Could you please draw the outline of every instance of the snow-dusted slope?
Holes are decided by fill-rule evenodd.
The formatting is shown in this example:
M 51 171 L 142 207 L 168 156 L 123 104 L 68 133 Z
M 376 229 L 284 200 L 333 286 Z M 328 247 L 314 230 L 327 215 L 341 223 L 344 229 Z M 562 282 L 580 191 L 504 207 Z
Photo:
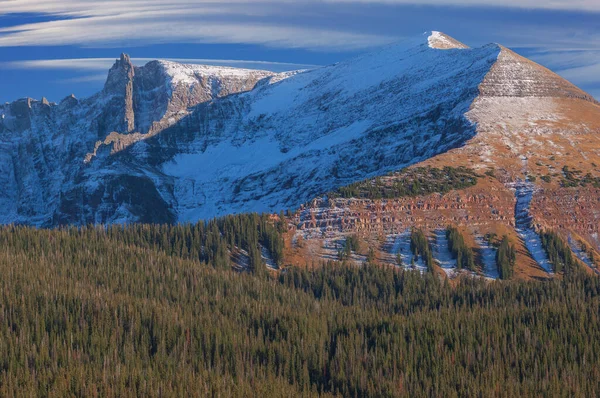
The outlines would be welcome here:
M 445 34 L 437 31 L 432 31 L 428 36 L 428 43 L 431 48 L 440 49 L 466 49 L 470 47 Z
M 496 45 L 473 49 L 437 31 L 331 66 L 297 73 L 275 74 L 270 72 L 201 66 L 188 66 L 158 60 L 136 69 L 124 54 L 110 71 L 104 89 L 93 97 L 80 101 L 70 96 L 57 105 L 46 102 L 20 101 L 0 107 L 0 223 L 16 222 L 40 225 L 129 222 L 162 222 L 191 221 L 230 213 L 250 211 L 277 211 L 293 207 L 336 187 L 401 168 L 463 145 L 479 131 L 477 124 L 491 123 L 484 101 L 486 97 L 493 106 L 504 91 L 529 93 L 519 86 L 515 90 L 505 79 L 521 80 L 523 67 L 512 66 L 508 50 Z M 565 96 L 585 97 L 567 84 L 556 83 L 556 88 Z
M 497 45 L 475 50 L 440 50 L 430 48 L 427 35 L 346 62 L 296 75 L 276 84 L 261 87 L 243 95 L 201 105 L 186 122 L 185 131 L 195 131 L 192 137 L 180 139 L 184 131 L 178 126 L 139 146 L 135 159 L 158 156 L 162 174 L 173 178 L 173 205 L 180 221 L 190 221 L 232 212 L 253 211 L 274 211 L 296 206 L 314 196 L 341 185 L 403 167 L 460 145 L 473 136 L 474 128 L 463 116 L 478 93 L 478 87 L 499 53 Z M 175 154 L 166 154 L 162 148 L 174 144 L 180 148 Z

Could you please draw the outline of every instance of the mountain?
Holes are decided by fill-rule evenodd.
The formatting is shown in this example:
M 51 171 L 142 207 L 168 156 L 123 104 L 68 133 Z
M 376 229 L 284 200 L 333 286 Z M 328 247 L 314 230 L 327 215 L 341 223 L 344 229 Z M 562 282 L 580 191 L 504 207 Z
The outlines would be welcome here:
M 366 241 L 385 236 L 380 246 L 383 258 L 391 258 L 389 247 L 402 247 L 396 236 L 413 227 L 421 227 L 436 235 L 449 224 L 468 226 L 474 243 L 491 232 L 509 233 L 523 250 L 519 255 L 540 276 L 550 271 L 543 259 L 535 260 L 540 245 L 537 233 L 543 228 L 563 229 L 570 239 L 600 249 L 598 200 L 600 105 L 589 95 L 552 72 L 496 43 L 473 49 L 441 32 L 432 32 L 341 63 L 312 70 L 282 73 L 155 61 L 135 68 L 127 55 L 122 55 L 110 70 L 103 91 L 83 101 L 70 96 L 58 103 L 25 99 L 0 106 L 0 222 L 50 226 L 69 224 L 141 222 L 190 222 L 238 212 L 277 212 L 301 207 L 293 219 L 297 229 L 289 241 L 314 239 L 318 247 L 308 254 L 294 245 L 289 249 L 299 256 L 325 258 L 335 255 L 337 242 L 329 249 L 323 248 L 353 232 L 364 233 Z M 322 194 L 371 178 L 391 184 L 402 176 L 396 172 L 412 165 L 421 168 L 460 167 L 482 176 L 474 187 L 407 198 L 333 198 Z

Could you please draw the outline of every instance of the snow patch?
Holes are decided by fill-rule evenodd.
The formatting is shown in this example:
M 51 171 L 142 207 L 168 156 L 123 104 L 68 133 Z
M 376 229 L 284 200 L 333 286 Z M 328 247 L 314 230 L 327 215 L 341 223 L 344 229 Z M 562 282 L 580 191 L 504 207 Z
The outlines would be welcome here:
M 266 77 L 279 75 L 276 73 L 267 71 L 218 66 L 187 64 L 182 64 L 170 61 L 160 60 L 159 63 L 170 78 L 172 85 L 185 84 L 183 85 L 192 86 L 198 83 L 201 78 L 208 78 L 212 80 L 222 80 L 235 78 L 240 79 L 246 79 L 253 76 L 259 76 Z M 292 74 L 285 74 L 282 76 L 288 76 Z
M 575 256 L 591 269 L 591 270 L 600 275 L 600 271 L 596 267 L 589 255 L 583 249 L 580 243 L 571 236 L 569 236 L 568 242 L 571 249 Z
M 430 48 L 435 49 L 465 49 L 469 48 L 469 47 L 452 38 L 441 32 L 437 31 L 432 31 L 429 35 L 428 40 L 428 44 Z
M 408 230 L 400 234 L 393 236 L 394 242 L 391 251 L 394 257 L 399 254 L 402 260 L 402 267 L 407 270 L 419 271 L 421 273 L 427 272 L 427 267 L 423 260 L 419 255 L 418 259 L 413 253 L 411 249 L 411 231 Z
M 260 247 L 261 251 L 261 258 L 264 263 L 265 263 L 267 268 L 271 270 L 278 270 L 279 268 L 273 259 L 267 248 L 261 245 Z
M 529 211 L 535 188 L 534 184 L 527 182 L 520 182 L 514 185 L 516 192 L 516 199 L 517 199 L 515 211 L 516 230 L 523 239 L 528 250 L 534 260 L 549 274 L 553 274 L 553 268 L 542 245 L 541 237 L 534 231 L 532 224 L 532 218 Z

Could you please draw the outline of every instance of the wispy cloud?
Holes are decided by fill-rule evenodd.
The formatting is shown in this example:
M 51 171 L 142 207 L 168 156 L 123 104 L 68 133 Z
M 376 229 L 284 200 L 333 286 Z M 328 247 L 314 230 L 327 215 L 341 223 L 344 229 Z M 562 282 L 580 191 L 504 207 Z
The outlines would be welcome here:
M 596 0 L 344 0 L 219 0 L 117 0 L 99 1 L 67 0 L 1 0 L 0 14 L 31 13 L 49 15 L 53 20 L 0 28 L 0 46 L 31 46 L 74 45 L 96 47 L 166 43 L 235 43 L 258 44 L 275 47 L 304 48 L 319 50 L 353 50 L 385 44 L 398 38 L 384 35 L 359 32 L 311 24 L 310 18 L 284 23 L 277 23 L 282 17 L 301 9 L 305 12 L 324 4 L 328 5 L 355 3 L 398 5 L 416 5 L 502 7 L 570 10 L 600 12 L 600 1 Z
M 467 6 L 490 7 L 503 7 L 531 9 L 571 10 L 592 11 L 600 11 L 600 3 L 596 0 L 325 0 L 329 2 L 344 3 L 350 3 L 354 2 L 363 3 L 405 4 L 426 5 L 453 6 Z
M 319 3 L 352 3 L 429 5 L 450 6 L 508 7 L 516 8 L 594 11 L 600 11 L 600 3 L 596 0 L 444 0 L 276 0 L 221 0 L 217 3 L 213 0 L 114 0 L 102 1 L 94 0 L 90 1 L 76 0 L 48 0 L 44 1 L 34 0 L 9 0 L 4 2 L 0 14 L 29 12 L 66 15 L 73 16 L 90 16 L 111 15 L 128 12 L 133 10 L 144 11 L 157 11 L 161 12 L 184 9 L 193 11 L 199 8 L 215 7 L 216 3 L 221 10 L 225 7 L 238 9 L 245 6 L 244 12 L 256 11 L 257 7 L 262 7 L 269 4 L 293 4 L 304 3 L 308 5 Z
M 104 72 L 103 74 L 92 74 L 74 77 L 62 79 L 55 80 L 59 83 L 67 84 L 90 83 L 100 83 L 106 81 L 107 76 Z
M 572 68 L 560 71 L 559 72 L 563 77 L 576 83 L 580 85 L 584 85 L 594 83 L 600 83 L 600 62 L 590 65 L 579 67 Z
M 24 69 L 47 70 L 66 70 L 90 72 L 91 71 L 106 71 L 115 63 L 115 58 L 78 58 L 74 59 L 47 59 L 0 62 L 0 69 Z M 319 65 L 277 62 L 248 60 L 203 59 L 169 58 L 163 60 L 178 62 L 186 64 L 196 64 L 224 66 L 253 69 L 261 69 L 277 71 L 285 71 L 303 69 L 309 69 L 317 67 Z M 133 65 L 140 66 L 156 59 L 154 58 L 131 58 Z
M 75 45 L 91 47 L 133 45 L 164 43 L 235 43 L 258 44 L 274 47 L 349 50 L 388 43 L 395 38 L 380 35 L 357 33 L 323 27 L 308 26 L 300 24 L 278 24 L 273 17 L 282 12 L 279 4 L 248 1 L 239 3 L 212 3 L 185 1 L 166 2 L 160 1 L 57 2 L 53 1 L 45 2 L 21 0 L 8 2 L 0 12 L 7 13 L 23 12 L 48 14 L 54 16 L 55 20 L 0 28 L 0 46 L 30 46 Z

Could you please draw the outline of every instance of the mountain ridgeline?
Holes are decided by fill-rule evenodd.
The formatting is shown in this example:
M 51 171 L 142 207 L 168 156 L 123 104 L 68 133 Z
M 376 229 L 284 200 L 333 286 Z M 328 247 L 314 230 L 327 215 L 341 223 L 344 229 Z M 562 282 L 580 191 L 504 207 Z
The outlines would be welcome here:
M 111 68 L 103 90 L 90 98 L 79 100 L 70 95 L 58 104 L 27 99 L 0 106 L 0 134 L 4 139 L 0 152 L 0 222 L 47 226 L 96 223 L 197 221 L 236 212 L 273 212 L 296 207 L 321 193 L 399 169 L 463 145 L 477 134 L 475 123 L 466 116 L 479 97 L 538 95 L 535 84 L 502 80 L 515 68 L 515 55 L 497 44 L 473 49 L 436 31 L 345 62 L 308 71 L 276 74 L 271 72 L 155 61 L 136 68 L 125 54 Z M 558 77 L 540 94 L 594 99 Z M 540 75 L 534 64 L 525 66 Z

